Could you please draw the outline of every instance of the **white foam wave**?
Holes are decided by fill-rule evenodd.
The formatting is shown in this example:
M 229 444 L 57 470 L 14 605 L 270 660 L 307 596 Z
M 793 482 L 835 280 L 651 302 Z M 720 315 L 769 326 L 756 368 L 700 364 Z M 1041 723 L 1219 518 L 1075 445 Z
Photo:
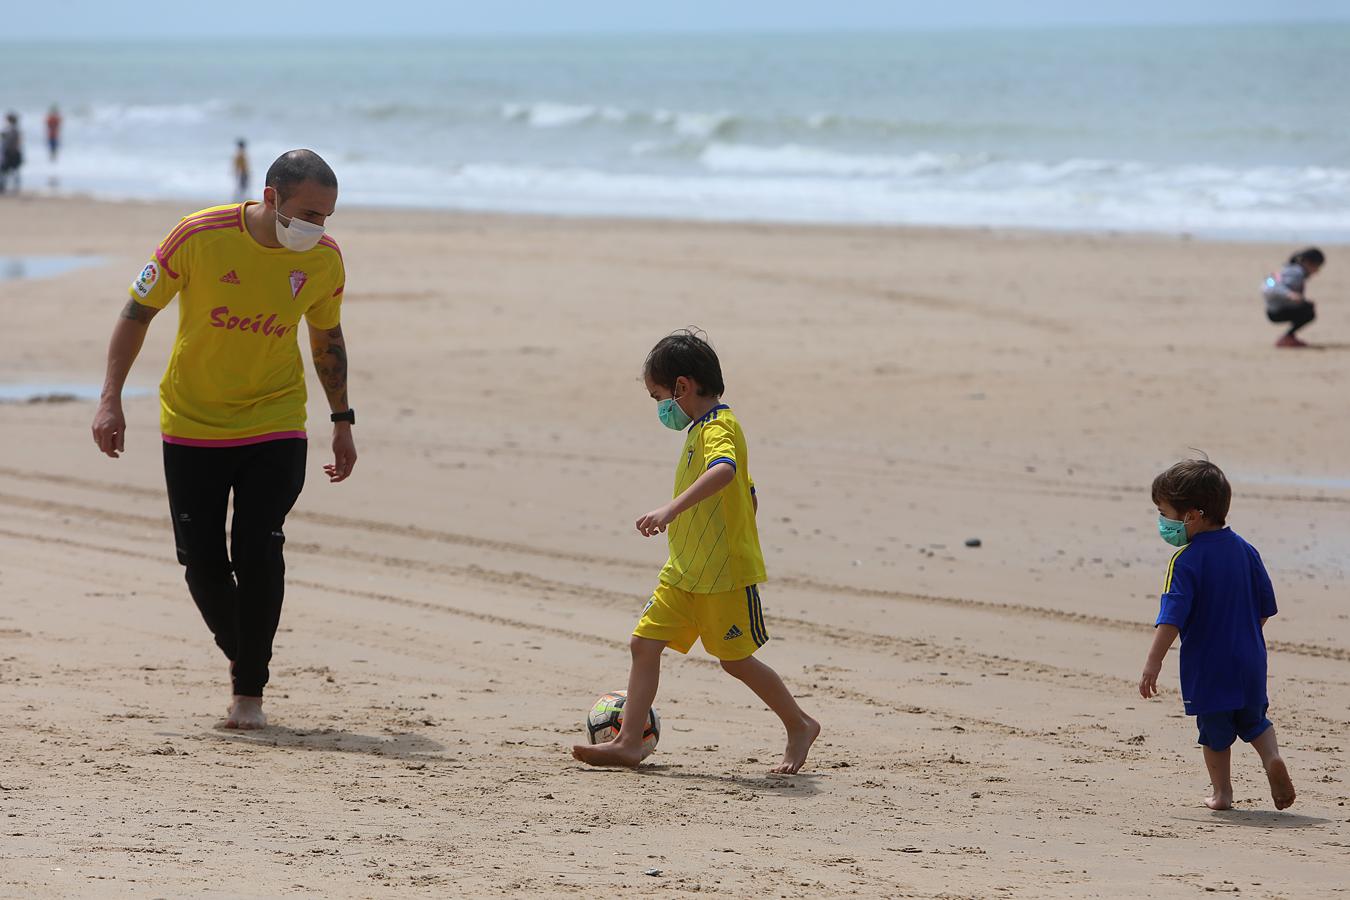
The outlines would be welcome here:
M 814 174 L 841 177 L 865 176 L 880 177 L 910 177 L 943 173 L 962 166 L 963 161 L 959 156 L 919 153 L 903 156 L 854 155 L 794 144 L 772 147 L 719 143 L 712 143 L 702 153 L 699 160 L 708 171 L 751 175 L 770 174 Z
M 501 109 L 502 118 L 514 121 L 522 121 L 535 128 L 560 128 L 598 121 L 620 123 L 628 120 L 631 116 L 622 109 L 610 106 L 577 105 L 547 102 L 528 104 L 504 104 Z
M 744 134 L 777 135 L 787 139 L 828 139 L 833 137 L 875 141 L 885 141 L 905 137 L 916 140 L 935 135 L 960 135 L 970 138 L 1005 139 L 1031 128 L 1004 123 L 965 125 L 923 119 L 841 115 L 829 112 L 777 113 L 749 110 L 712 109 L 628 108 L 611 105 L 538 101 L 503 104 L 497 111 L 502 119 L 540 128 L 565 128 L 603 123 L 630 129 L 656 129 L 681 138 L 707 141 L 731 139 Z
M 229 109 L 230 105 L 221 100 L 208 100 L 203 102 L 167 104 L 98 104 L 86 110 L 75 110 L 76 119 L 82 118 L 97 126 L 189 125 L 202 123 L 217 117 Z
M 1254 172 L 1204 192 L 1174 181 L 1175 174 L 1132 163 L 1109 165 L 1132 176 L 1113 186 L 1092 188 L 1074 181 L 1096 166 L 1072 162 L 1029 167 L 1042 178 L 1057 177 L 1060 181 L 1006 183 L 992 189 L 987 182 L 987 166 L 972 167 L 970 179 L 955 178 L 945 169 L 935 177 L 883 178 L 843 178 L 776 174 L 750 178 L 723 174 L 679 175 L 604 172 L 591 169 L 489 164 L 466 165 L 452 172 L 408 174 L 409 191 L 383 202 L 468 209 L 725 220 L 1014 227 L 1195 233 L 1256 238 L 1344 239 L 1350 235 L 1346 213 L 1350 208 L 1350 171 L 1334 170 L 1326 180 L 1315 170 Z M 400 181 L 385 175 L 371 179 L 389 186 Z M 412 190 L 414 181 L 434 185 L 431 190 Z
M 762 148 L 728 146 L 707 148 L 696 167 L 676 172 L 612 171 L 597 167 L 513 164 L 485 161 L 460 164 L 391 164 L 386 156 L 350 154 L 339 161 L 344 204 L 722 220 L 1014 227 L 1199 233 L 1271 239 L 1344 240 L 1350 237 L 1350 169 L 1323 167 L 1259 167 L 1246 169 L 1209 165 L 1162 166 L 1132 161 L 1077 159 L 1038 162 L 923 153 L 890 157 L 846 154 L 801 146 Z M 25 168 L 25 185 L 38 186 L 59 175 L 62 190 L 123 197 L 181 197 L 219 203 L 229 199 L 229 175 L 218 157 L 190 159 L 169 148 L 140 152 L 75 145 L 54 169 L 40 157 Z M 281 152 L 260 142 L 259 153 Z
M 727 131 L 739 121 L 739 116 L 727 111 L 676 111 L 660 108 L 649 110 L 632 110 L 609 105 L 572 104 L 542 101 L 533 103 L 508 103 L 499 108 L 501 117 L 509 121 L 523 122 L 533 128 L 563 128 L 597 123 L 634 126 L 655 126 L 683 138 L 710 139 Z
M 662 109 L 652 114 L 650 119 L 656 124 L 670 127 L 676 135 L 685 138 L 710 139 L 726 131 L 738 121 L 738 117 L 731 113 L 722 111 L 708 112 L 674 112 Z

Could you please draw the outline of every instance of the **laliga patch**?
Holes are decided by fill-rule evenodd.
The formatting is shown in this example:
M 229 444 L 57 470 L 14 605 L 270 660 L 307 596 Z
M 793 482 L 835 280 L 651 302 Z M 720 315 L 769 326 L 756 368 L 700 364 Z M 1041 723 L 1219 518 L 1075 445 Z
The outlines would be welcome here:
M 146 298 L 158 279 L 159 275 L 159 270 L 156 262 L 150 261 L 144 268 L 133 283 L 133 290 L 142 298 Z
M 307 275 L 304 271 L 298 270 L 291 270 L 289 274 L 289 279 L 293 300 L 297 297 L 299 293 L 307 282 Z

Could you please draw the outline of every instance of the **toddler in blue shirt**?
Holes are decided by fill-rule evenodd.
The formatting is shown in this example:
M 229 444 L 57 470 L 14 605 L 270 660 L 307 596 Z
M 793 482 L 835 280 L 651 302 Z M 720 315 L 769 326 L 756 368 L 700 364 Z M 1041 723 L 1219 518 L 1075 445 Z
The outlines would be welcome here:
M 1213 792 L 1205 805 L 1215 810 L 1231 809 L 1230 747 L 1238 736 L 1253 746 L 1263 763 L 1277 810 L 1292 806 L 1296 795 L 1288 770 L 1280 755 L 1274 727 L 1266 716 L 1268 701 L 1266 690 L 1267 665 L 1263 626 L 1277 611 L 1272 584 L 1257 551 L 1225 525 L 1232 491 L 1221 469 L 1209 461 L 1183 460 L 1156 477 L 1152 486 L 1152 498 L 1159 512 L 1159 532 L 1165 541 L 1180 548 L 1172 557 L 1167 570 L 1154 637 L 1138 687 L 1145 699 L 1155 696 L 1163 658 L 1177 638 L 1181 637 L 1180 676 L 1185 713 L 1195 717 Z

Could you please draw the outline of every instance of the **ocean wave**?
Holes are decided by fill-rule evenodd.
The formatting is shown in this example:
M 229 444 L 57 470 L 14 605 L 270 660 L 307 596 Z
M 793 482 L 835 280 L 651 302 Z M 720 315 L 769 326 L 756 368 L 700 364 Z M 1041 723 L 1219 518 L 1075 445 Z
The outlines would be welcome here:
M 794 143 L 771 147 L 737 144 L 711 143 L 697 157 L 703 169 L 710 173 L 748 177 L 789 176 L 868 180 L 903 187 L 943 186 L 947 188 L 999 192 L 1056 189 L 1105 196 L 1157 192 L 1179 198 L 1190 196 L 1202 207 L 1257 206 L 1268 208 L 1345 208 L 1350 198 L 1350 169 L 1320 166 L 1263 166 L 1244 168 L 1206 164 L 1163 165 L 1138 161 L 1086 158 L 1045 161 L 1001 158 L 991 154 L 947 154 L 926 152 L 892 155 L 852 154 Z
M 131 126 L 156 125 L 189 125 L 203 123 L 221 116 L 240 112 L 242 107 L 223 100 L 213 99 L 191 103 L 151 104 L 102 104 L 78 108 L 74 111 L 76 118 L 83 119 L 96 126 L 120 125 Z
M 599 121 L 619 123 L 629 121 L 629 114 L 621 109 L 609 106 L 578 105 L 548 102 L 525 104 L 509 103 L 501 106 L 501 116 L 508 121 L 520 121 L 536 128 L 558 128 Z
M 1284 170 L 1243 173 L 1202 190 L 1170 173 L 1128 163 L 1106 168 L 1130 174 L 1113 183 L 1091 185 L 1080 180 L 1102 160 L 1034 166 L 1042 177 L 1036 181 L 1011 181 L 991 189 L 985 177 L 952 178 L 947 171 L 897 182 L 887 178 L 846 178 L 776 174 L 751 178 L 722 174 L 664 176 L 648 173 L 618 173 L 590 169 L 490 164 L 467 165 L 445 175 L 436 189 L 397 201 L 413 205 L 566 214 L 592 214 L 695 219 L 877 224 L 914 224 L 1215 234 L 1282 239 L 1343 239 L 1350 234 L 1350 171 Z M 967 174 L 987 177 L 989 166 L 974 166 Z M 1054 170 L 1063 180 L 1057 185 L 1044 177 Z M 989 164 L 1004 172 L 1013 171 L 1006 162 Z
M 1350 169 L 1318 166 L 1241 168 L 1201 164 L 1167 166 L 1136 161 L 1081 158 L 1044 161 L 933 153 L 885 155 L 847 154 L 805 145 L 754 147 L 715 142 L 699 156 L 699 165 L 674 171 L 618 171 L 602 167 L 492 161 L 392 162 L 387 155 L 348 151 L 339 156 L 343 204 L 396 206 L 534 213 L 721 220 L 1012 227 L 1082 230 L 1125 230 L 1307 240 L 1344 240 L 1350 237 Z M 25 170 L 26 183 L 41 184 L 58 173 L 64 190 L 120 197 L 184 197 L 207 203 L 228 200 L 229 178 L 217 155 L 190 159 L 167 147 L 147 151 L 75 144 L 54 169 L 40 156 Z
M 699 159 L 704 168 L 713 172 L 753 175 L 776 174 L 812 174 L 839 177 L 916 177 L 936 175 L 978 163 L 976 158 L 964 158 L 958 155 L 923 152 L 898 156 L 848 154 L 821 148 L 792 144 L 770 147 L 737 144 L 713 143 L 703 150 Z
M 821 111 L 797 113 L 763 113 L 722 109 L 699 110 L 693 109 L 678 110 L 661 107 L 637 109 L 605 104 L 585 104 L 540 101 L 504 103 L 498 110 L 501 119 L 538 128 L 559 128 L 609 125 L 624 129 L 660 131 L 681 139 L 726 140 L 748 134 L 764 137 L 777 135 L 786 139 L 881 141 L 903 138 L 964 138 L 1006 141 L 1029 135 L 1044 137 L 1055 130 L 1050 126 L 1011 122 L 946 122 L 909 118 L 889 118 L 839 114 Z
M 531 103 L 507 103 L 500 107 L 501 118 L 513 122 L 520 122 L 535 128 L 554 129 L 598 123 L 632 126 L 654 126 L 668 130 L 678 136 L 708 139 L 728 130 L 738 122 L 740 117 L 728 112 L 673 111 L 661 108 L 646 110 L 634 110 L 608 105 L 572 104 L 543 101 Z

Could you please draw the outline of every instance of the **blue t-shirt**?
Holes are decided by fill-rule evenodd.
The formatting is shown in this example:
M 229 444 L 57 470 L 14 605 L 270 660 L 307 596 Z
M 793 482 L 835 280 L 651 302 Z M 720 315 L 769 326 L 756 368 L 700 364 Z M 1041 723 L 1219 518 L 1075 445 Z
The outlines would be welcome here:
M 1168 569 L 1156 625 L 1173 624 L 1181 630 L 1180 675 L 1185 713 L 1190 716 L 1266 705 L 1266 649 L 1260 619 L 1275 616 L 1277 609 L 1272 584 L 1257 551 L 1233 531 L 1225 529 L 1197 534 L 1173 556 Z

